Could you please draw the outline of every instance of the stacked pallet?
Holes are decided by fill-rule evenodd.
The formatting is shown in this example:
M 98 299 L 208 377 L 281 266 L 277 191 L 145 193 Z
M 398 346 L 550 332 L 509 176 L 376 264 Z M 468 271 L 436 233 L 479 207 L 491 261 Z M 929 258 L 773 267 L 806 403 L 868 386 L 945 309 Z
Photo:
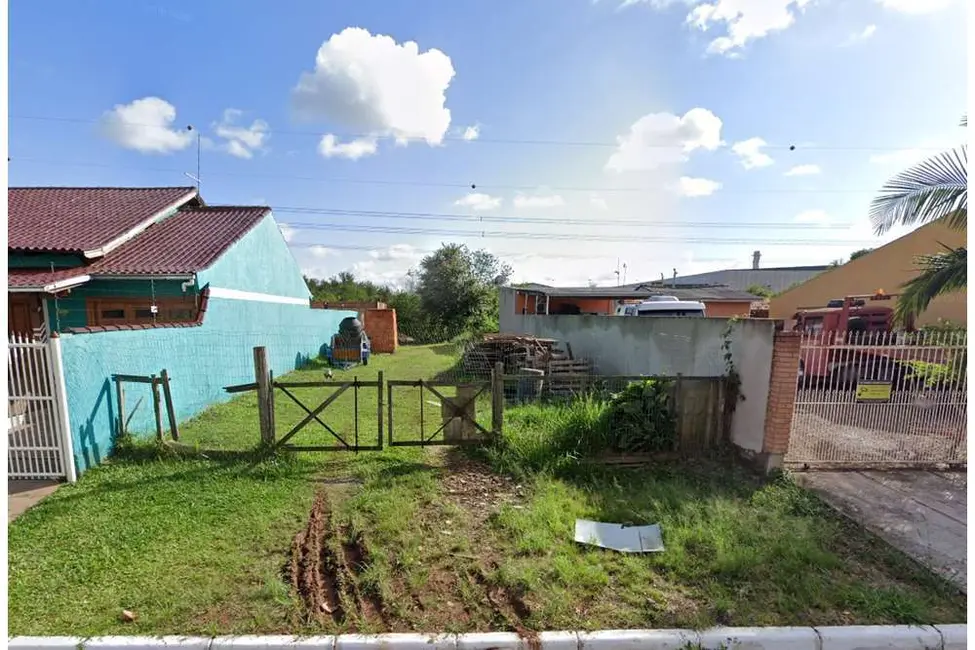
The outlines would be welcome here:
M 474 375 L 489 374 L 498 362 L 503 363 L 505 374 L 514 374 L 525 368 L 545 369 L 548 362 L 553 359 L 565 358 L 566 354 L 554 348 L 556 340 L 540 338 L 528 335 L 502 334 L 488 334 L 480 341 L 468 345 L 464 352 L 463 361 L 465 371 Z
M 584 392 L 588 387 L 595 375 L 592 361 L 587 359 L 562 359 L 549 361 L 546 371 L 546 377 L 548 392 L 553 395 L 566 397 Z

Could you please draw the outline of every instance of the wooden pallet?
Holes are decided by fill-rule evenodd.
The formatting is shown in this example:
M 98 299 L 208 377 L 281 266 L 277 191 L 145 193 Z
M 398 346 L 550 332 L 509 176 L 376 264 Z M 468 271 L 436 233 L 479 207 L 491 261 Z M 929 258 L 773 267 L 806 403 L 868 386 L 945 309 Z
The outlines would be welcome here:
M 548 391 L 554 395 L 566 396 L 585 391 L 594 378 L 594 370 L 592 361 L 587 359 L 564 359 L 548 361 L 546 376 Z

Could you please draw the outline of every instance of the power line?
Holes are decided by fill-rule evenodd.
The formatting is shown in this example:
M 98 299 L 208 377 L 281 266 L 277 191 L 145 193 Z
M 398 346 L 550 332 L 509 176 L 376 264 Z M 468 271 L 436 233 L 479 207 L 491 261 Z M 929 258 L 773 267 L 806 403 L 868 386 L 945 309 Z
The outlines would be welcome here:
M 669 189 L 658 187 L 601 187 L 563 186 L 540 183 L 528 185 L 383 179 L 369 179 L 305 176 L 286 174 L 208 171 L 208 177 L 213 176 L 291 180 L 321 183 L 345 183 L 349 184 L 412 187 L 436 187 L 468 191 L 487 190 L 507 190 L 527 192 L 536 192 L 541 187 L 553 192 L 583 192 L 605 194 L 661 192 Z M 10 163 L 35 163 L 56 166 L 68 166 L 109 169 L 121 169 L 127 171 L 169 173 L 183 175 L 186 169 L 178 168 L 152 167 L 107 164 L 82 161 L 74 161 L 12 156 Z M 875 194 L 878 189 L 803 189 L 799 188 L 779 189 L 745 189 L 723 188 L 718 192 L 722 194 Z
M 518 239 L 557 241 L 611 242 L 628 243 L 638 242 L 655 243 L 705 243 L 713 245 L 760 245 L 783 246 L 842 246 L 861 245 L 863 241 L 851 240 L 831 240 L 733 239 L 706 237 L 676 237 L 593 235 L 558 233 L 540 233 L 501 231 L 471 231 L 443 229 L 361 225 L 338 223 L 305 224 L 299 229 L 314 230 L 410 235 L 433 235 L 457 237 Z M 328 248 L 327 244 L 319 244 Z
M 348 209 L 281 207 L 271 207 L 276 214 L 339 216 L 352 216 L 364 218 L 401 219 L 440 221 L 455 221 L 471 223 L 501 223 L 556 224 L 566 226 L 584 225 L 605 226 L 649 227 L 673 228 L 677 227 L 740 228 L 771 228 L 791 230 L 840 230 L 852 227 L 851 223 L 818 225 L 814 224 L 783 222 L 748 222 L 710 221 L 651 221 L 635 219 L 599 218 L 583 219 L 548 217 L 535 217 L 484 215 L 468 215 L 453 213 L 410 212 L 394 211 L 373 211 Z M 295 222 L 287 221 L 288 225 L 297 228 L 314 226 L 314 223 Z
M 479 137 L 474 140 L 467 140 L 461 135 L 444 135 L 442 140 L 476 143 L 518 145 L 614 148 L 619 147 L 619 142 L 574 140 L 501 138 Z M 894 151 L 903 149 L 941 151 L 941 147 L 919 147 L 911 145 L 898 146 L 838 145 L 825 145 L 767 144 L 762 147 L 769 150 L 814 151 Z M 382 137 L 374 133 L 340 133 L 332 131 L 314 131 L 275 129 L 273 133 L 279 135 L 309 136 L 318 137 L 331 134 L 343 139 L 368 138 Z M 10 115 L 9 119 L 50 122 L 86 124 L 98 124 L 103 122 L 99 119 L 33 115 Z M 125 121 L 125 126 L 131 127 L 172 130 L 172 125 L 151 124 Z M 659 149 L 682 149 L 684 144 L 662 144 L 640 143 L 643 147 Z M 423 142 L 427 139 L 422 136 L 395 137 L 400 140 L 412 142 Z

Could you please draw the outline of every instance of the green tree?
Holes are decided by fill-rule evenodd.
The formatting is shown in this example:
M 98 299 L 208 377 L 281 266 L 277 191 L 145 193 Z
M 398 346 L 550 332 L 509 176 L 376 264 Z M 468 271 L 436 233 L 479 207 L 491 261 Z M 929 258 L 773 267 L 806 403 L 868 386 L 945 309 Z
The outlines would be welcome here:
M 498 312 L 498 287 L 506 283 L 512 272 L 512 268 L 487 251 L 472 251 L 462 244 L 443 244 L 438 250 L 422 259 L 416 274 L 416 287 L 422 309 L 429 317 L 432 323 L 439 325 L 447 339 L 469 331 L 489 331 L 497 328 Z
M 763 298 L 770 298 L 775 294 L 769 287 L 762 285 L 754 284 L 749 286 L 746 290 L 747 293 Z
M 849 257 L 849 261 L 852 261 L 861 257 L 869 253 L 874 249 L 871 248 L 865 248 L 854 251 Z
M 889 180 L 871 206 L 870 215 L 875 231 L 879 236 L 897 224 L 906 225 L 923 224 L 940 220 L 953 229 L 967 231 L 967 147 L 963 145 L 959 148 L 941 153 L 920 163 Z M 897 317 L 903 321 L 924 311 L 936 296 L 964 289 L 967 285 L 967 251 L 965 247 L 952 248 L 943 245 L 944 251 L 915 258 L 918 275 L 903 286 L 897 305 Z M 962 121 L 962 126 L 967 126 L 967 115 Z

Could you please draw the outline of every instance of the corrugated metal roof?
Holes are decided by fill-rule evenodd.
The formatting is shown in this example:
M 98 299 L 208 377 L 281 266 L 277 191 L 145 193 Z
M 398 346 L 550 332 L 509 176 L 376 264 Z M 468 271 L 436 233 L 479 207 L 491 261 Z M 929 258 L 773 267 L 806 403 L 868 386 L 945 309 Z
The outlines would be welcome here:
M 194 187 L 127 188 L 123 187 L 18 187 L 8 189 L 8 250 L 39 251 L 77 253 L 100 248 L 134 228 L 154 215 L 184 198 L 188 200 L 197 195 Z
M 685 285 L 720 285 L 743 291 L 755 285 L 764 287 L 775 293 L 781 292 L 795 284 L 804 282 L 830 268 L 825 265 L 821 266 L 786 267 L 755 269 L 730 269 L 708 272 L 652 282 L 656 285 L 668 286 L 674 283 L 678 286 Z
M 533 283 L 512 287 L 514 290 L 530 291 L 553 297 L 605 298 L 614 299 L 640 299 L 656 295 L 672 295 L 681 300 L 700 301 L 711 301 L 750 302 L 756 300 L 756 296 L 746 292 L 726 287 L 709 285 L 689 287 L 663 287 L 648 283 L 610 287 L 554 287 Z

